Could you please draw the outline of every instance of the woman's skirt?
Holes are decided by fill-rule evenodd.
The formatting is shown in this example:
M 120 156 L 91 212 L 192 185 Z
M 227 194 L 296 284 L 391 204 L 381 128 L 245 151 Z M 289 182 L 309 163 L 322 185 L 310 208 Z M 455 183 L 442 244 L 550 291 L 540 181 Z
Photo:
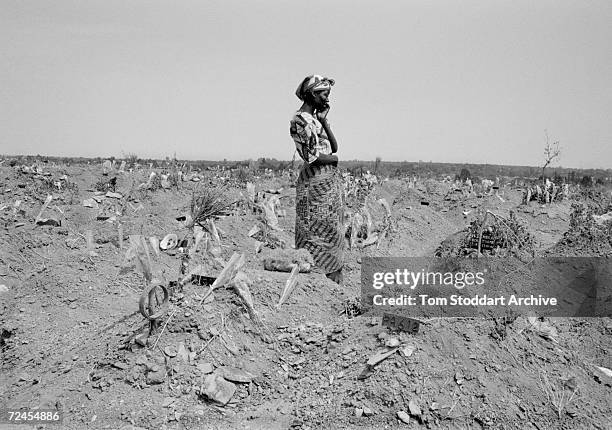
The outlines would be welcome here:
M 343 264 L 344 230 L 342 222 L 343 214 L 343 198 L 339 171 L 336 167 L 328 165 L 317 167 L 312 167 L 305 162 L 300 172 L 296 186 L 296 218 L 295 241 L 296 248 L 304 248 L 310 252 L 317 266 L 327 274 L 334 272 L 342 268 Z

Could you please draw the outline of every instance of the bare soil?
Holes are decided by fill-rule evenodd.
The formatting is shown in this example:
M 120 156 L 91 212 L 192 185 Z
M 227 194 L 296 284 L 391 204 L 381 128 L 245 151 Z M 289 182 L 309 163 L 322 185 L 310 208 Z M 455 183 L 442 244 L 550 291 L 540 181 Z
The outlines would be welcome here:
M 143 193 L 129 201 L 125 199 L 134 185 L 146 181 L 149 172 L 119 173 L 116 190 L 125 198 L 95 210 L 81 203 L 94 195 L 93 185 L 107 179 L 99 166 L 42 166 L 45 175 L 21 172 L 19 167 L 0 166 L 0 283 L 6 287 L 0 294 L 1 367 L 0 380 L 0 408 L 38 407 L 63 410 L 62 425 L 43 425 L 38 428 L 93 429 L 328 429 L 332 428 L 549 429 L 612 428 L 612 379 L 596 367 L 612 368 L 612 322 L 607 318 L 558 318 L 545 321 L 559 333 L 554 342 L 540 335 L 522 318 L 512 321 L 477 319 L 431 319 L 415 334 L 395 333 L 371 317 L 347 313 L 347 304 L 355 303 L 360 293 L 360 260 L 365 256 L 431 256 L 440 244 L 465 229 L 480 207 L 505 216 L 513 209 L 536 237 L 538 255 L 548 255 L 569 228 L 570 202 L 521 206 L 521 190 L 501 189 L 500 197 L 454 195 L 444 182 L 421 183 L 415 190 L 399 179 L 385 182 L 373 189 L 369 205 L 375 223 L 381 221 L 385 211 L 375 200 L 383 198 L 390 204 L 394 226 L 389 236 L 378 245 L 347 251 L 344 287 L 329 281 L 321 272 L 300 273 L 297 288 L 283 306 L 276 305 L 289 273 L 264 271 L 262 260 L 276 251 L 266 248 L 256 255 L 254 239 L 246 235 L 260 216 L 242 206 L 215 222 L 221 231 L 221 258 L 226 262 L 234 252 L 244 253 L 254 302 L 270 336 L 260 334 L 237 295 L 230 289 L 215 290 L 213 301 L 199 304 L 206 286 L 188 284 L 182 293 L 173 297 L 161 331 L 151 337 L 156 346 L 142 347 L 130 340 L 148 325 L 137 311 L 144 280 L 137 270 L 121 274 L 129 234 L 163 237 L 168 233 L 187 234 L 178 217 L 188 213 L 193 182 L 183 182 L 180 188 Z M 235 382 L 236 392 L 226 406 L 217 405 L 201 393 L 206 365 L 216 369 L 234 367 L 252 375 L 248 383 Z M 286 216 L 279 218 L 282 237 L 290 249 L 293 243 L 295 190 L 286 177 L 257 180 L 256 191 L 283 188 L 279 197 Z M 397 352 L 376 366 L 369 378 L 359 379 L 368 358 L 384 348 L 384 340 L 392 336 L 415 348 L 408 354 Z M 174 251 L 153 255 L 154 275 L 166 283 L 178 279 L 179 259 Z M 61 226 L 37 226 L 34 222 L 49 190 L 54 198 L 42 217 L 61 220 Z M 48 179 L 58 180 L 64 174 L 78 189 L 48 189 Z M 99 213 L 124 208 L 113 222 L 96 219 Z M 93 231 L 95 254 L 86 249 L 85 231 Z M 192 357 L 185 362 L 177 352 L 183 344 Z M 398 410 L 410 414 L 409 424 L 399 421 Z M 215 277 L 223 266 L 210 264 L 210 274 Z M 234 186 L 232 193 L 247 195 L 244 187 Z M 119 241 L 118 224 L 123 228 L 124 242 Z M 572 250 L 564 244 L 562 255 L 571 255 Z

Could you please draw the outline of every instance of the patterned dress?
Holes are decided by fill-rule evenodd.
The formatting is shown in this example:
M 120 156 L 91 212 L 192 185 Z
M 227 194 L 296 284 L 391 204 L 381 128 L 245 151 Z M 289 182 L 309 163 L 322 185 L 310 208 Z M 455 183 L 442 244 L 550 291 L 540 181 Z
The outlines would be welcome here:
M 331 146 L 328 138 L 319 121 L 309 113 L 298 111 L 290 122 L 290 133 L 296 145 L 297 152 L 304 161 L 302 165 L 296 186 L 296 218 L 295 241 L 296 248 L 303 248 L 309 251 L 313 257 L 316 264 L 327 274 L 334 272 L 342 268 L 343 264 L 344 230 L 342 223 L 343 213 L 343 206 L 340 175 L 337 167 L 329 165 L 313 166 L 309 165 L 321 154 L 331 155 Z

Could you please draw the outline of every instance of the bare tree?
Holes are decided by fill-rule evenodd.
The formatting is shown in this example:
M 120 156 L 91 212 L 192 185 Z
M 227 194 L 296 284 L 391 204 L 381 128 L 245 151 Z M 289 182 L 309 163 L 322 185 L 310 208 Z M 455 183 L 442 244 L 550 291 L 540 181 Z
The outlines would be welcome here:
M 547 130 L 543 130 L 545 131 L 546 144 L 544 150 L 545 160 L 544 164 L 542 168 L 542 179 L 544 180 L 545 176 L 544 175 L 546 167 L 550 165 L 552 161 L 560 157 L 561 151 L 559 145 L 559 141 L 556 141 L 551 144 Z

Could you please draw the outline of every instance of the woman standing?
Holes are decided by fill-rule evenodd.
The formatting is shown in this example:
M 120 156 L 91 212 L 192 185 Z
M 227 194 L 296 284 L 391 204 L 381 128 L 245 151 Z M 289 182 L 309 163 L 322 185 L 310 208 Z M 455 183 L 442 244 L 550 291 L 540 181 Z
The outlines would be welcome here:
M 326 273 L 327 277 L 341 285 L 343 278 L 342 272 L 344 239 L 342 222 L 343 206 L 339 172 L 337 167 L 338 159 L 335 154 L 338 148 L 337 142 L 326 117 L 329 111 L 329 95 L 335 80 L 316 75 L 312 75 L 305 78 L 297 88 L 296 95 L 303 103 L 290 122 L 290 133 L 295 143 L 298 154 L 304 161 L 300 171 L 296 186 L 296 219 L 295 240 L 296 248 L 304 248 L 311 253 L 316 264 Z

